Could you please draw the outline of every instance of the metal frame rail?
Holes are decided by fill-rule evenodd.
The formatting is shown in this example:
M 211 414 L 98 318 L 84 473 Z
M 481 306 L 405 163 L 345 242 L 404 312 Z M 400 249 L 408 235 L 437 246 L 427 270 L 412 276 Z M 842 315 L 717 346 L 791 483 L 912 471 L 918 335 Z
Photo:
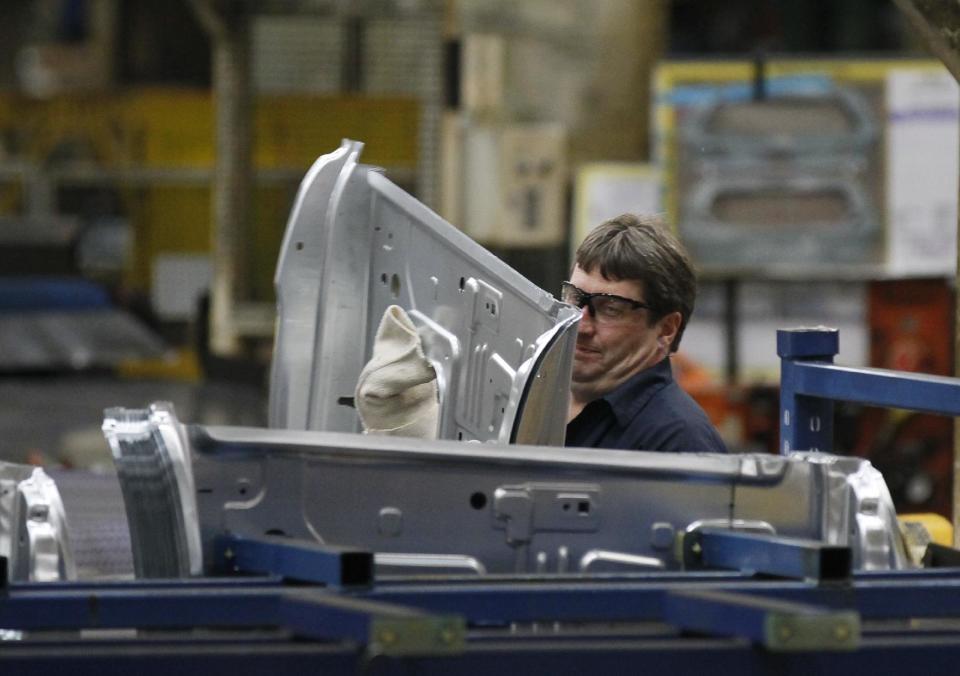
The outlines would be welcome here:
M 960 656 L 960 569 L 943 569 L 838 575 L 844 566 L 826 565 L 818 544 L 719 536 L 706 531 L 698 540 L 705 560 L 750 561 L 784 555 L 789 564 L 780 570 L 804 579 L 760 578 L 749 572 L 708 571 L 583 577 L 396 578 L 374 581 L 361 573 L 370 569 L 361 554 L 272 538 L 220 541 L 217 555 L 230 577 L 134 582 L 14 584 L 0 592 L 0 625 L 13 640 L 0 643 L 0 668 L 5 673 L 102 673 L 128 668 L 140 673 L 169 675 L 170 669 L 233 674 L 318 673 L 435 674 L 462 673 L 621 673 L 663 668 L 673 674 L 701 673 L 705 667 L 729 674 L 848 673 L 853 668 L 884 674 L 936 671 Z M 323 571 L 305 583 L 304 570 Z
M 960 656 L 960 577 L 955 570 L 859 576 L 842 586 L 746 578 L 737 574 L 653 574 L 596 580 L 572 579 L 557 581 L 508 577 L 484 581 L 389 582 L 350 592 L 284 584 L 280 578 L 265 578 L 98 584 L 25 584 L 9 587 L 0 605 L 0 625 L 25 632 L 23 639 L 0 645 L 0 667 L 6 673 L 95 673 L 128 667 L 145 674 L 168 674 L 171 667 L 246 675 L 282 671 L 322 673 L 516 673 L 520 672 L 574 674 L 670 668 L 670 673 L 701 673 L 705 666 L 723 673 L 848 673 L 855 668 L 877 674 L 937 672 Z

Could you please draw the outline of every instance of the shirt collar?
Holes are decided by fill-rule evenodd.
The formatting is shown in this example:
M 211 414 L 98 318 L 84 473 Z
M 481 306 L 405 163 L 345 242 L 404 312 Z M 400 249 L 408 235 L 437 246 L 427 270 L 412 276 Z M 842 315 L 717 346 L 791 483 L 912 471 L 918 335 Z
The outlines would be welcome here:
M 669 358 L 665 358 L 653 366 L 643 370 L 633 376 L 603 397 L 609 403 L 614 414 L 621 425 L 633 419 L 642 408 L 646 405 L 656 392 L 673 380 Z

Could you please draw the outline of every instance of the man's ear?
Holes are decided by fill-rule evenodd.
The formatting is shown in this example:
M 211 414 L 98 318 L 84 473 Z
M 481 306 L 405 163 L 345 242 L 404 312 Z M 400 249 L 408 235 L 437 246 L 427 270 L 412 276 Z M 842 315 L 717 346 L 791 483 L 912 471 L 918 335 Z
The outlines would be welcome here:
M 681 312 L 676 311 L 668 314 L 661 318 L 658 324 L 658 342 L 668 354 L 672 344 L 679 330 L 682 318 Z

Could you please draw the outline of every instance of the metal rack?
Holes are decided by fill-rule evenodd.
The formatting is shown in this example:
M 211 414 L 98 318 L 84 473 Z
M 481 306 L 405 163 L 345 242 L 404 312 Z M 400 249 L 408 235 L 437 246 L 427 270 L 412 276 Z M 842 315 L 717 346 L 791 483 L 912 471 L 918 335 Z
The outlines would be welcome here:
M 704 528 L 683 534 L 675 543 L 684 571 L 619 574 L 374 577 L 374 553 L 303 542 L 278 535 L 249 538 L 226 535 L 215 540 L 213 577 L 88 583 L 14 583 L 0 591 L 0 624 L 7 639 L 0 650 L 0 667 L 7 673 L 96 673 L 127 667 L 145 674 L 168 674 L 171 669 L 246 674 L 286 672 L 406 674 L 491 673 L 630 673 L 643 672 L 778 674 L 848 674 L 852 669 L 873 674 L 938 673 L 960 656 L 960 568 L 937 568 L 891 571 L 852 571 L 850 548 L 760 533 Z M 834 398 L 913 408 L 951 415 L 960 413 L 960 380 L 869 369 L 850 369 L 829 363 L 837 348 L 837 331 L 810 329 L 778 332 L 778 351 L 783 359 L 783 438 L 793 448 L 830 448 L 829 412 Z

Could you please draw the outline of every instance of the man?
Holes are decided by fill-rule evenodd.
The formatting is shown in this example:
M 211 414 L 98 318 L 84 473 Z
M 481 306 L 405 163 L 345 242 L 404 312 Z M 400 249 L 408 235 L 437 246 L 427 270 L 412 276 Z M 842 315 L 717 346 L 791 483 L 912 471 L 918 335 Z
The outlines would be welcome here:
M 681 452 L 726 452 L 726 448 L 704 411 L 673 379 L 668 355 L 676 351 L 694 306 L 697 282 L 691 261 L 680 243 L 655 219 L 643 220 L 629 213 L 603 223 L 590 232 L 578 249 L 570 280 L 563 283 L 562 299 L 582 309 L 572 377 L 566 446 Z

